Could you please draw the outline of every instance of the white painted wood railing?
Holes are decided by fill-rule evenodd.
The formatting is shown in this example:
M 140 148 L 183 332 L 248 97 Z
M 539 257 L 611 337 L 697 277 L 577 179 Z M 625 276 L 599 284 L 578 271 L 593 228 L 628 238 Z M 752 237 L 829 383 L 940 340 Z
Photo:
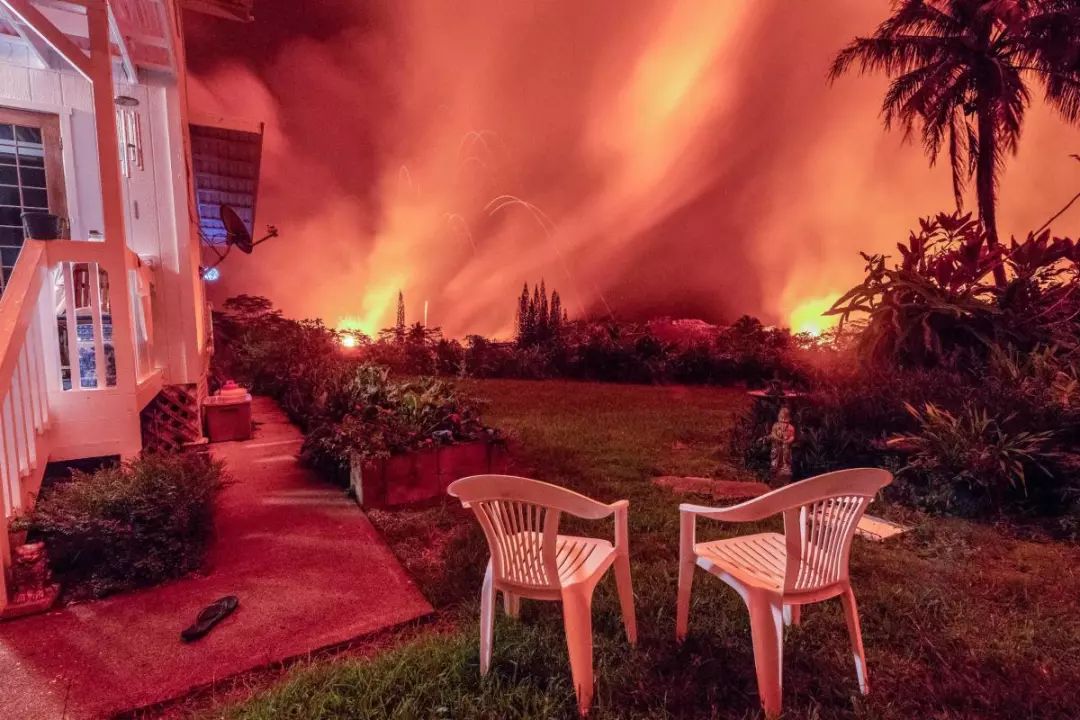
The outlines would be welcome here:
M 39 487 L 49 455 L 49 410 L 44 343 L 49 333 L 48 316 L 44 314 L 51 289 L 47 282 L 46 250 L 43 243 L 28 241 L 22 251 L 0 302 L 0 485 L 0 551 L 0 562 L 5 570 L 9 567 L 8 524 L 10 517 L 22 509 Z M 4 576 L 0 576 L 0 608 L 6 603 L 7 594 Z

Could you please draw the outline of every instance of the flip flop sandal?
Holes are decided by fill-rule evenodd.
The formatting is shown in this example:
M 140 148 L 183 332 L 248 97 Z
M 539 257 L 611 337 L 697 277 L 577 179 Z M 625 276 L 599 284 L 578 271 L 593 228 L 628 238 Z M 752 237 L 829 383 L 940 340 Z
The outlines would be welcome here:
M 192 642 L 205 636 L 215 625 L 233 612 L 239 605 L 238 597 L 230 595 L 221 598 L 210 604 L 199 613 L 195 623 L 181 632 L 181 639 L 185 642 Z

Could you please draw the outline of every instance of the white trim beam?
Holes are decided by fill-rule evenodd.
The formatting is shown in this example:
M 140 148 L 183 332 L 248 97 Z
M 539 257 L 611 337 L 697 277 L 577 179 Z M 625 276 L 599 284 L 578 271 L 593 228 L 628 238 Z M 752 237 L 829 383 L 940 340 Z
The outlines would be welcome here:
M 127 41 L 120 28 L 119 24 L 113 11 L 111 3 L 106 3 L 107 16 L 110 33 L 119 50 L 121 60 L 121 64 L 128 82 L 132 84 L 138 84 L 138 79 L 135 66 L 132 60 Z
M 167 2 L 156 2 L 155 6 L 157 10 L 167 53 L 170 70 L 180 77 L 185 68 L 179 67 L 176 50 L 174 44 L 177 38 L 182 36 L 178 32 L 174 33 L 170 17 L 170 13 L 174 11 L 174 6 L 169 5 Z
M 36 33 L 28 29 L 6 6 L 0 5 L 0 17 L 12 27 L 21 39 L 29 48 L 31 53 L 43 68 L 51 68 L 53 64 L 52 60 L 53 52 L 51 47 Z
M 90 59 L 84 51 L 80 48 L 66 35 L 62 32 L 28 0 L 0 0 L 0 3 L 30 30 L 68 62 L 81 74 L 91 81 L 91 66 Z
M 104 0 L 96 0 L 86 5 L 87 22 L 90 44 L 89 70 L 92 87 L 105 239 L 100 265 L 106 268 L 109 275 L 117 384 L 116 389 L 120 391 L 125 412 L 122 418 L 116 420 L 116 425 L 125 425 L 120 432 L 125 444 L 120 451 L 122 458 L 137 454 L 141 448 L 135 374 L 135 344 L 131 321 L 130 271 L 135 267 L 128 252 L 117 124 L 113 99 L 113 68 L 107 4 Z

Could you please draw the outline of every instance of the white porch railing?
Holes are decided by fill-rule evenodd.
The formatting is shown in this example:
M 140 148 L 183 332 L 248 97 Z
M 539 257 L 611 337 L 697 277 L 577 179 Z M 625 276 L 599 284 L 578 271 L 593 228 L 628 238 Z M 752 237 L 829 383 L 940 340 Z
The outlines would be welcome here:
M 132 348 L 134 377 L 118 377 L 115 344 L 124 340 L 113 336 L 109 275 L 105 268 L 104 244 L 78 241 L 26 241 L 0 301 L 0 529 L 0 566 L 9 567 L 8 526 L 10 518 L 28 505 L 40 487 L 48 460 L 115 454 L 139 441 L 123 435 L 138 431 L 137 413 L 160 387 L 161 371 L 155 366 L 152 319 L 153 273 L 134 256 L 128 255 L 129 299 L 132 316 Z M 7 600 L 4 575 L 0 572 L 0 609 Z
M 0 608 L 7 602 L 6 571 L 10 564 L 11 551 L 8 540 L 8 524 L 10 516 L 22 509 L 39 487 L 49 455 L 49 412 L 44 341 L 49 334 L 42 312 L 50 295 L 46 281 L 46 251 L 43 243 L 28 242 L 22 251 L 0 302 L 0 482 L 2 489 L 0 496 L 0 561 L 5 572 L 0 575 Z

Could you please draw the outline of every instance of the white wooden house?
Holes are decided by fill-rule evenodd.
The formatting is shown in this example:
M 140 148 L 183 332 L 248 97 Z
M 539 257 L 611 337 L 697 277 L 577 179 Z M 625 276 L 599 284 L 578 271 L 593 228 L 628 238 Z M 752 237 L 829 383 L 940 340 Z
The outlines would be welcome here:
M 205 390 L 211 335 L 200 266 L 200 217 L 213 218 L 217 201 L 238 204 L 250 224 L 258 164 L 257 127 L 219 132 L 202 123 L 203 164 L 212 163 L 216 142 L 227 149 L 201 183 L 193 154 L 182 27 L 183 9 L 208 12 L 243 20 L 250 17 L 251 0 L 0 0 L 0 379 L 0 562 L 9 565 L 7 520 L 34 500 L 47 463 L 103 456 L 131 456 L 171 432 L 177 442 L 199 436 L 199 399 Z M 68 220 L 71 238 L 42 241 L 23 239 L 22 213 L 45 209 Z M 231 132 L 247 142 L 240 155 L 228 160 Z M 0 573 L 0 609 L 8 596 Z

